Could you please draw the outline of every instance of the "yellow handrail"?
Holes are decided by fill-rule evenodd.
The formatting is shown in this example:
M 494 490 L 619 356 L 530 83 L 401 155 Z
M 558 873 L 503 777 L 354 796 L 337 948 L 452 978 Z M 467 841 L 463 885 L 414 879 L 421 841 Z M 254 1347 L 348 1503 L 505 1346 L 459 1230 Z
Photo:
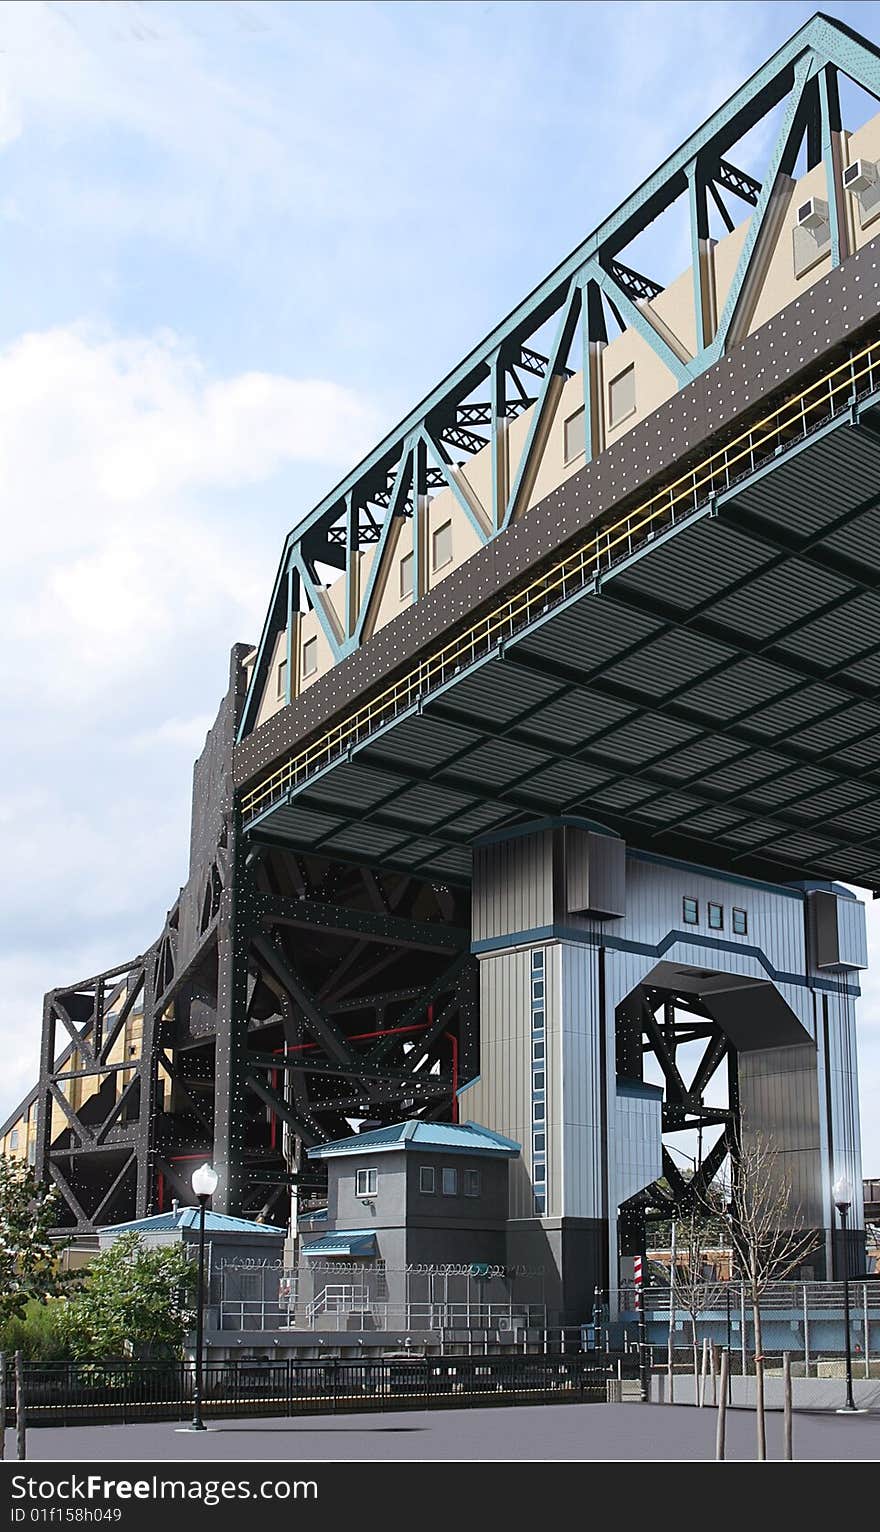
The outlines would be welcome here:
M 787 400 L 709 457 L 614 523 L 591 531 L 586 541 L 470 627 L 325 732 L 242 797 L 242 812 L 246 820 L 377 727 L 412 706 L 418 697 L 463 666 L 486 654 L 503 638 L 511 635 L 557 597 L 563 598 L 590 583 L 622 555 L 631 553 L 667 525 L 673 526 L 682 514 L 690 514 L 778 449 L 806 436 L 835 414 L 837 397 L 846 389 L 845 405 L 875 388 L 874 367 L 880 363 L 880 340 L 873 341 L 795 396 Z M 867 389 L 858 387 L 862 379 L 868 379 Z

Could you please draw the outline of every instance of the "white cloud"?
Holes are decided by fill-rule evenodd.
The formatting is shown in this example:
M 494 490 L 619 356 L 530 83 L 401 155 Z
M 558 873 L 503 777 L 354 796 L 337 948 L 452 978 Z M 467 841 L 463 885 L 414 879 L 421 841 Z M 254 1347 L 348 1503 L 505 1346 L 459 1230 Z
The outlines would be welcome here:
M 272 529 L 270 553 L 261 515 L 235 496 L 236 514 L 229 516 L 229 495 L 270 483 L 297 464 L 345 464 L 367 441 L 374 426 L 370 413 L 351 392 L 332 383 L 251 372 L 225 380 L 208 377 L 198 358 L 172 334 L 132 340 L 73 327 L 25 336 L 0 354 L 0 489 L 4 505 L 7 633 L 20 659 L 0 686 L 9 701 L 37 695 L 61 709 L 101 695 L 124 677 L 127 688 L 138 685 L 140 671 L 162 665 L 185 636 L 195 642 L 200 629 L 214 630 L 218 611 L 226 614 L 231 638 L 237 620 L 255 634 L 284 523 Z M 291 506 L 286 519 L 293 521 L 300 507 Z
M 134 955 L 154 938 L 186 872 L 190 773 L 226 684 L 228 647 L 237 640 L 256 640 L 283 534 L 311 500 L 295 488 L 300 477 L 319 470 L 328 480 L 366 445 L 375 428 L 370 412 L 352 392 L 331 383 L 252 371 L 225 378 L 211 376 L 195 353 L 171 333 L 133 339 L 77 325 L 24 336 L 0 352 L 0 503 L 3 519 L 0 601 L 4 611 L 5 662 L 0 675 L 0 701 L 5 727 L 5 783 L 0 816 L 5 861 L 0 906 L 9 985 L 0 987 L 0 1042 L 6 1059 L 0 1114 L 14 1103 L 13 1084 L 36 1067 L 42 992 Z

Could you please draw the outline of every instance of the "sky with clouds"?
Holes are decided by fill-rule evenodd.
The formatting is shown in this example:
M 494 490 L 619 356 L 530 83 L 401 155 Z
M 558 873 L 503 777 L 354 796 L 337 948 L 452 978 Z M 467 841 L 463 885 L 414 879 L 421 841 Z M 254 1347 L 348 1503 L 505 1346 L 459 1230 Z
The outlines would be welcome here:
M 125 960 L 153 940 L 186 872 L 191 767 L 225 687 L 230 644 L 257 639 L 283 536 L 340 475 L 810 14 L 804 3 L 415 3 L 280 3 L 270 0 L 186 3 L 0 0 L 0 589 L 6 637 L 0 684 L 4 777 L 0 806 L 5 869 L 0 885 L 0 1119 L 34 1081 L 43 990 Z M 880 1078 L 880 912 L 868 907 L 878 977 L 867 979 L 861 1020 L 865 1170 L 880 1173 L 876 1093 Z M 824 9 L 880 39 L 880 4 L 825 4 Z

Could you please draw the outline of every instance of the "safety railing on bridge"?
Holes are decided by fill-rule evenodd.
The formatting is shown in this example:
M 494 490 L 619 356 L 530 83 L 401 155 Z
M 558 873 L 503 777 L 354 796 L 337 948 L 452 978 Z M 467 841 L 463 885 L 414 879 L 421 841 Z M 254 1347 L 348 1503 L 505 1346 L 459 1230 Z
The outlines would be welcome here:
M 313 775 L 450 680 L 457 673 L 487 656 L 542 614 L 588 586 L 631 554 L 706 506 L 790 446 L 804 440 L 880 388 L 880 340 L 873 340 L 795 395 L 788 397 L 746 430 L 615 521 L 591 530 L 580 544 L 497 607 L 324 732 L 243 796 L 242 811 L 246 823 Z
M 640 1306 L 653 1343 L 667 1334 L 676 1353 L 682 1349 L 686 1360 L 693 1346 L 715 1341 L 736 1354 L 738 1371 L 744 1376 L 753 1365 L 755 1328 L 751 1293 L 748 1283 L 715 1281 L 691 1285 L 686 1280 L 678 1280 L 671 1296 L 669 1284 L 655 1283 L 640 1290 L 629 1284 L 618 1289 L 615 1304 L 624 1324 L 635 1330 Z M 831 1376 L 842 1364 L 845 1342 L 843 1282 L 807 1282 L 770 1282 L 757 1295 L 762 1331 L 762 1350 L 767 1356 L 787 1351 L 801 1360 L 803 1376 Z M 856 1376 L 880 1377 L 880 1280 L 851 1278 L 849 1282 L 850 1342 Z

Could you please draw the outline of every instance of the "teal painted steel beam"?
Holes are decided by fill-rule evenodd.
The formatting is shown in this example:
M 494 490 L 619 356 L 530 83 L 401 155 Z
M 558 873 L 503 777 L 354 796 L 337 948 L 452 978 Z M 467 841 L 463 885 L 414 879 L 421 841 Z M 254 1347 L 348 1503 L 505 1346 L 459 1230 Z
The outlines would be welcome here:
M 716 361 L 726 348 L 765 220 L 773 189 L 790 156 L 791 140 L 801 121 L 805 83 L 814 78 L 827 96 L 830 68 L 842 72 L 880 100 L 880 50 L 841 22 L 818 13 L 809 20 L 505 318 L 290 533 L 260 647 L 251 690 L 244 709 L 239 739 L 252 728 L 258 672 L 273 628 L 279 586 L 288 566 L 288 556 L 308 537 L 310 554 L 337 519 L 349 495 L 362 502 L 399 461 L 405 445 L 431 421 L 453 416 L 457 405 L 488 377 L 495 405 L 504 400 L 499 385 L 503 370 L 500 358 L 510 355 L 566 304 L 573 280 L 581 287 L 592 278 L 601 283 L 609 300 L 661 358 L 681 386 Z M 609 263 L 631 240 L 683 194 L 698 200 L 699 178 L 694 179 L 693 165 L 705 164 L 707 172 L 740 138 L 790 94 L 783 126 L 714 339 L 703 345 L 692 362 L 680 359 L 608 273 Z M 498 425 L 492 431 L 493 487 L 499 484 Z M 361 639 L 362 622 L 343 645 L 331 641 L 333 653 L 346 651 Z M 585 431 L 590 430 L 588 383 L 585 392 Z M 831 103 L 823 98 L 823 121 L 831 122 Z M 500 528 L 507 519 L 499 506 L 492 525 Z M 697 334 L 708 342 L 699 314 Z M 695 255 L 695 285 L 701 280 Z M 381 558 L 378 546 L 373 570 Z M 841 250 L 839 230 L 835 248 Z
M 303 584 L 307 598 L 328 643 L 335 663 L 342 656 L 344 642 L 336 631 L 323 599 L 323 589 L 317 582 L 301 547 L 297 546 L 291 552 L 292 567 L 296 569 Z
M 740 256 L 723 309 L 719 317 L 714 342 L 704 351 L 704 367 L 717 360 L 726 349 L 728 336 L 740 305 L 753 262 L 760 252 L 759 241 L 765 227 L 768 212 L 777 189 L 780 175 L 791 173 L 803 132 L 803 108 L 805 88 L 820 66 L 814 56 L 806 54 L 799 59 L 795 68 L 793 83 L 776 142 L 758 200 L 747 231 Z
M 355 645 L 361 642 L 386 547 L 393 528 L 402 514 L 411 476 L 412 456 L 412 442 L 408 439 L 404 444 L 379 540 L 376 545 L 365 590 L 361 596 L 359 610 L 352 636 Z
M 738 91 L 606 219 L 475 348 L 299 524 L 294 535 L 299 536 L 316 525 L 365 474 L 399 446 L 401 438 L 420 426 L 428 414 L 444 405 L 455 392 L 466 392 L 484 376 L 491 356 L 526 328 L 537 329 L 557 307 L 573 276 L 609 245 L 619 250 L 686 190 L 686 168 L 700 151 L 709 148 L 722 155 L 790 89 L 794 63 L 817 46 L 826 58 L 837 33 L 841 53 L 849 40 L 846 28 L 817 15 L 788 40 Z M 865 43 L 854 53 L 852 66 L 857 72 L 864 59 L 873 59 L 880 92 L 880 54 Z
M 455 466 L 444 444 L 434 436 L 428 428 L 424 427 L 419 434 L 428 452 L 440 470 L 447 486 L 453 494 L 482 544 L 488 541 L 491 534 L 487 529 L 485 523 L 479 518 L 456 476 L 454 470 Z
M 530 486 L 529 480 L 534 478 L 535 465 L 533 459 L 534 451 L 541 441 L 542 433 L 548 428 L 557 393 L 559 376 L 565 370 L 568 355 L 579 319 L 583 293 L 582 285 L 576 280 L 572 280 L 566 297 L 538 399 L 534 407 L 526 438 L 508 499 L 502 526 L 506 526 L 515 518 L 522 499 L 527 499 Z
M 693 362 L 683 361 L 669 345 L 639 307 L 599 262 L 595 261 L 588 266 L 587 271 L 618 311 L 626 326 L 635 330 L 673 375 L 679 388 L 683 387 L 696 375 Z

